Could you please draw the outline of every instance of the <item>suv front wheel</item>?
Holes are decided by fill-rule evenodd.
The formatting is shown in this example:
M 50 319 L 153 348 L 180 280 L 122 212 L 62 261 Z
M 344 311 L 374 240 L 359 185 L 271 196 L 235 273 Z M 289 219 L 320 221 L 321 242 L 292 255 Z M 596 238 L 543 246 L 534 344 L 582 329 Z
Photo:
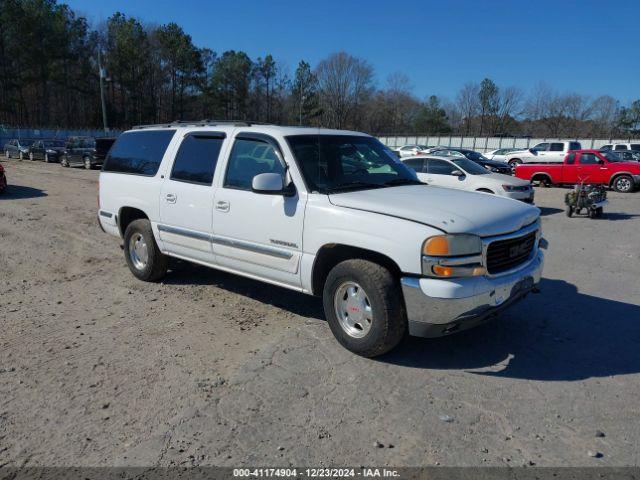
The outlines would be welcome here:
M 166 275 L 167 269 L 167 258 L 159 249 L 155 241 L 151 225 L 148 219 L 139 219 L 130 223 L 125 230 L 124 241 L 124 252 L 126 261 L 132 273 L 140 280 L 153 282 L 161 279 Z
M 341 262 L 331 270 L 326 280 L 323 292 L 323 304 L 326 317 L 333 334 L 344 347 L 361 356 L 372 357 L 386 353 L 396 347 L 405 335 L 407 323 L 406 314 L 401 289 L 398 281 L 389 270 L 376 263 L 361 259 L 354 259 Z

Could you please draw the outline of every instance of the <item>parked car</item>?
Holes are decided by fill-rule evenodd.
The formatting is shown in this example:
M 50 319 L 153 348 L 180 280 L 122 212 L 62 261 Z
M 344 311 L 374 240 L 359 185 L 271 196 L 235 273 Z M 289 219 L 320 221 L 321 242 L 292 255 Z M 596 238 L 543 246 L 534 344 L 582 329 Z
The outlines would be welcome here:
M 640 161 L 640 151 L 632 150 L 618 150 L 613 152 L 623 161 Z
M 612 150 L 619 151 L 623 151 L 627 150 L 640 151 L 640 142 L 633 142 L 629 143 L 618 143 L 606 144 L 599 148 L 602 151 Z
M 68 140 L 66 148 L 66 153 L 61 158 L 61 163 L 63 167 L 82 166 L 87 169 L 95 167 L 102 166 L 105 158 L 109 150 L 115 141 L 115 138 L 101 138 L 95 139 L 91 137 L 75 137 Z
M 61 156 L 65 153 L 65 142 L 62 140 L 36 140 L 29 148 L 29 160 L 44 160 L 46 163 L 59 161 Z
M 521 150 L 516 148 L 501 148 L 499 149 L 492 150 L 483 154 L 487 158 L 490 160 L 505 162 L 507 161 L 506 155 L 514 151 Z
M 433 149 L 438 147 L 433 146 L 421 145 L 406 145 L 399 148 L 395 150 L 395 151 L 400 158 L 424 154 L 429 153 Z
M 475 326 L 500 312 L 536 289 L 543 267 L 543 255 L 539 249 L 540 229 L 539 208 L 502 197 L 425 185 L 377 139 L 357 132 L 239 123 L 198 123 L 141 127 L 121 134 L 112 148 L 100 173 L 98 218 L 103 231 L 123 239 L 125 260 L 135 278 L 157 282 L 167 273 L 167 257 L 175 257 L 312 295 L 322 296 L 327 322 L 339 343 L 362 356 L 377 356 L 394 348 L 406 334 L 437 337 Z M 255 146 L 265 146 L 271 154 L 253 157 Z
M 4 167 L 0 163 L 0 194 L 1 194 L 6 190 L 7 186 L 7 179 Z
M 566 156 L 563 164 L 551 165 L 547 164 L 525 165 L 517 165 L 515 175 L 519 178 L 535 182 L 539 182 L 543 185 L 562 184 L 601 184 L 609 186 L 619 192 L 627 193 L 633 191 L 640 183 L 640 164 L 636 162 L 622 162 L 616 152 L 601 152 L 597 150 L 580 150 L 569 152 Z
M 514 167 L 519 164 L 528 163 L 562 163 L 565 157 L 569 151 L 580 150 L 582 147 L 579 141 L 564 141 L 562 142 L 546 142 L 540 143 L 529 149 L 515 151 L 507 154 L 507 162 Z
M 524 201 L 528 203 L 533 203 L 534 197 L 534 190 L 529 182 L 506 175 L 495 173 L 464 157 L 430 157 L 414 157 L 402 160 L 404 164 L 416 171 L 418 178 L 430 185 L 473 191 L 489 193 Z
M 466 158 L 478 164 L 492 172 L 506 175 L 510 175 L 512 172 L 512 168 L 504 163 L 496 161 L 490 160 L 480 153 L 469 149 L 457 148 L 452 148 L 451 147 L 444 149 L 440 149 L 432 151 L 431 154 L 435 156 L 461 158 Z
M 17 158 L 23 160 L 28 154 L 30 145 L 33 143 L 33 140 L 13 139 L 6 143 L 4 147 L 5 157 L 8 158 Z

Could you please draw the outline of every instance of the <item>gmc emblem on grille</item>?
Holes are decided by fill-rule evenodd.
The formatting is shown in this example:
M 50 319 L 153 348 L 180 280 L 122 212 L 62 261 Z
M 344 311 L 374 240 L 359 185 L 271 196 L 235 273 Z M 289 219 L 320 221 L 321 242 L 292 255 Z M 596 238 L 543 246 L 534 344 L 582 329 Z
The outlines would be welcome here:
M 529 246 L 527 242 L 525 242 L 518 245 L 517 245 L 510 247 L 509 252 L 509 258 L 513 258 L 528 254 L 529 248 Z

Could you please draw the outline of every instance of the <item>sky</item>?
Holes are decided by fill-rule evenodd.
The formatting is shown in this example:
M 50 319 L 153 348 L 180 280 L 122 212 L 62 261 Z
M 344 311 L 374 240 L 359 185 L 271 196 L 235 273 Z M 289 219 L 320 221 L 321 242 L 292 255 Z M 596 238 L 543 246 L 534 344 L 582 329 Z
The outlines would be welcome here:
M 301 58 L 314 65 L 332 52 L 344 51 L 368 60 L 375 68 L 377 85 L 382 88 L 390 74 L 401 72 L 409 77 L 414 92 L 420 99 L 433 94 L 452 99 L 465 83 L 491 78 L 501 87 L 518 86 L 526 92 L 542 81 L 560 93 L 574 92 L 592 96 L 609 94 L 625 104 L 640 97 L 640 1 L 548 0 L 511 1 L 453 0 L 390 0 L 386 1 L 322 0 L 309 1 L 299 0 L 199 0 L 61 0 L 96 25 L 117 11 L 157 25 L 175 21 L 191 36 L 197 46 L 210 48 L 218 53 L 228 50 L 243 50 L 253 59 L 270 54 L 292 73 Z

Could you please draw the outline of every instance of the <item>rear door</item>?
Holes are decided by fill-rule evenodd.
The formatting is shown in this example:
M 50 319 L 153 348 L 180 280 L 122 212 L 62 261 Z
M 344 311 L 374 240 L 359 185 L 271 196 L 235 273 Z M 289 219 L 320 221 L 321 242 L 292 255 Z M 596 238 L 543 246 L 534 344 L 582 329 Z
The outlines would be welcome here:
M 546 163 L 562 163 L 566 154 L 565 149 L 565 144 L 561 142 L 551 142 L 549 145 L 549 150 L 545 153 L 544 157 Z
M 296 287 L 300 286 L 299 270 L 302 253 L 302 235 L 306 194 L 298 185 L 292 195 L 256 193 L 252 191 L 252 181 L 255 176 L 262 173 L 274 173 L 282 175 L 284 185 L 289 182 L 283 151 L 278 141 L 272 137 L 261 133 L 237 131 L 231 149 L 215 194 L 213 224 L 214 229 L 213 247 L 218 265 L 236 271 Z
M 213 264 L 214 256 L 211 242 L 213 227 L 213 204 L 215 193 L 213 182 L 214 174 L 221 151 L 225 143 L 225 133 L 199 131 L 186 134 L 179 145 L 170 171 L 166 173 L 160 194 L 160 222 L 158 226 L 159 234 L 165 249 L 173 255 Z

